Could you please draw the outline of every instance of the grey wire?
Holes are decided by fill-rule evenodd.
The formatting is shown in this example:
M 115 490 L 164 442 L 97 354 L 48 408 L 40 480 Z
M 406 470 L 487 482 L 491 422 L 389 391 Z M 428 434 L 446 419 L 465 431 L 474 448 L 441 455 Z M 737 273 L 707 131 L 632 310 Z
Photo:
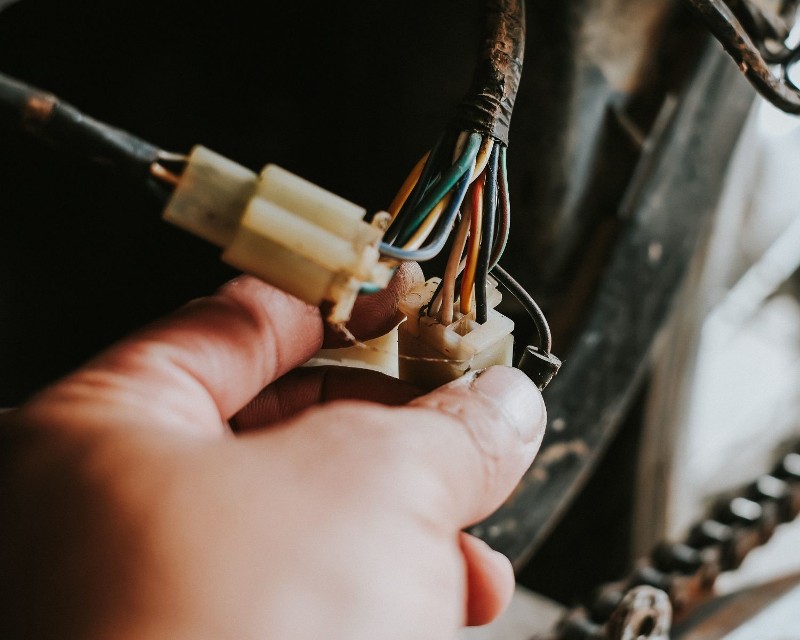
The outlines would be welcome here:
M 502 285 L 516 298 L 525 309 L 532 319 L 538 333 L 540 342 L 539 347 L 545 354 L 549 354 L 552 349 L 552 335 L 548 323 L 544 314 L 541 309 L 532 297 L 511 275 L 498 265 L 492 269 L 492 274 L 498 281 Z

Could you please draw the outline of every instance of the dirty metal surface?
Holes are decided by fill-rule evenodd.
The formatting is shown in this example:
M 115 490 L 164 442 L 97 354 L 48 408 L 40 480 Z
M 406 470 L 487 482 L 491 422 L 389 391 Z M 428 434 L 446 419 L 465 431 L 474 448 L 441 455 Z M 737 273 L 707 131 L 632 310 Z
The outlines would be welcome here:
M 795 19 L 798 4 L 797 0 L 784 0 L 776 10 L 766 10 L 750 0 L 688 0 L 689 5 L 705 23 L 708 28 L 724 47 L 751 83 L 767 100 L 780 109 L 789 113 L 800 114 L 800 91 L 791 77 L 791 70 L 800 55 L 800 47 L 789 47 L 786 43 Z M 769 65 L 776 65 L 776 70 L 771 69 Z
M 545 393 L 549 416 L 548 431 L 538 457 L 511 498 L 492 516 L 471 531 L 511 558 L 517 567 L 522 566 L 547 536 L 590 475 L 618 427 L 645 371 L 650 348 L 668 313 L 689 262 L 709 224 L 738 132 L 752 101 L 752 91 L 716 46 L 708 48 L 678 108 L 672 130 L 663 144 L 648 183 L 642 190 L 634 215 L 621 234 L 598 289 L 580 337 L 571 351 L 565 354 L 563 369 Z

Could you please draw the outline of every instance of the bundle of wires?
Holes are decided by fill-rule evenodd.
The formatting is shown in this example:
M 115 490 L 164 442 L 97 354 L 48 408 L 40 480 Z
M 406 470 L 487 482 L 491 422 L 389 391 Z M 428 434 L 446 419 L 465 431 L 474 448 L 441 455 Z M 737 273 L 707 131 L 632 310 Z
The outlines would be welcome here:
M 384 237 L 380 251 L 386 259 L 428 261 L 442 253 L 449 244 L 449 254 L 439 287 L 423 311 L 447 325 L 453 322 L 456 311 L 464 315 L 474 312 L 476 320 L 482 324 L 488 320 L 487 283 L 490 272 L 518 299 L 534 320 L 539 337 L 539 347 L 546 353 L 551 352 L 550 330 L 538 305 L 499 265 L 509 237 L 511 214 L 507 169 L 508 132 L 523 65 L 525 29 L 524 0 L 486 0 L 487 35 L 476 69 L 472 86 L 452 125 L 413 169 L 389 208 L 392 221 Z

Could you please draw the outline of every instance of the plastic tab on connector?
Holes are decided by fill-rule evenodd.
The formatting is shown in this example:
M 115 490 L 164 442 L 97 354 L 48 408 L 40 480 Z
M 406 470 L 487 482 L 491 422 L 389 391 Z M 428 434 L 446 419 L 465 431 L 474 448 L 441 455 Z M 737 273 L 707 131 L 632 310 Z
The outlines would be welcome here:
M 517 368 L 524 372 L 534 383 L 540 390 L 544 390 L 559 371 L 562 363 L 557 357 L 550 353 L 545 353 L 534 346 L 528 344 L 518 364 Z

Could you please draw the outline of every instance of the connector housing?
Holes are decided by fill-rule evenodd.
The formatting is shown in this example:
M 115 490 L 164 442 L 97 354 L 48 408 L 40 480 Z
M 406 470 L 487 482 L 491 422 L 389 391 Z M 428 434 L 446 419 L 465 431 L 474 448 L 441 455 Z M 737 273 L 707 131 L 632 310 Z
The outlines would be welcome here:
M 459 314 L 456 306 L 453 324 L 443 325 L 436 318 L 420 314 L 423 307 L 428 304 L 439 283 L 439 278 L 433 278 L 413 289 L 399 306 L 407 319 L 399 326 L 399 371 L 401 379 L 427 390 L 446 384 L 472 370 L 481 369 L 494 365 L 511 365 L 513 356 L 513 336 L 514 322 L 494 309 L 502 299 L 495 282 L 490 278 L 487 299 L 489 309 L 487 322 L 481 325 L 476 321 L 474 311 L 466 315 Z
M 327 301 L 333 304 L 328 320 L 334 324 L 348 321 L 355 300 L 363 285 L 385 287 L 391 277 L 391 268 L 379 262 L 378 248 L 383 232 L 378 224 L 372 225 L 364 221 L 365 210 L 275 165 L 269 165 L 258 175 L 199 145 L 189 155 L 186 168 L 163 214 L 166 220 L 223 248 L 222 259 L 230 265 L 256 276 L 313 305 Z

